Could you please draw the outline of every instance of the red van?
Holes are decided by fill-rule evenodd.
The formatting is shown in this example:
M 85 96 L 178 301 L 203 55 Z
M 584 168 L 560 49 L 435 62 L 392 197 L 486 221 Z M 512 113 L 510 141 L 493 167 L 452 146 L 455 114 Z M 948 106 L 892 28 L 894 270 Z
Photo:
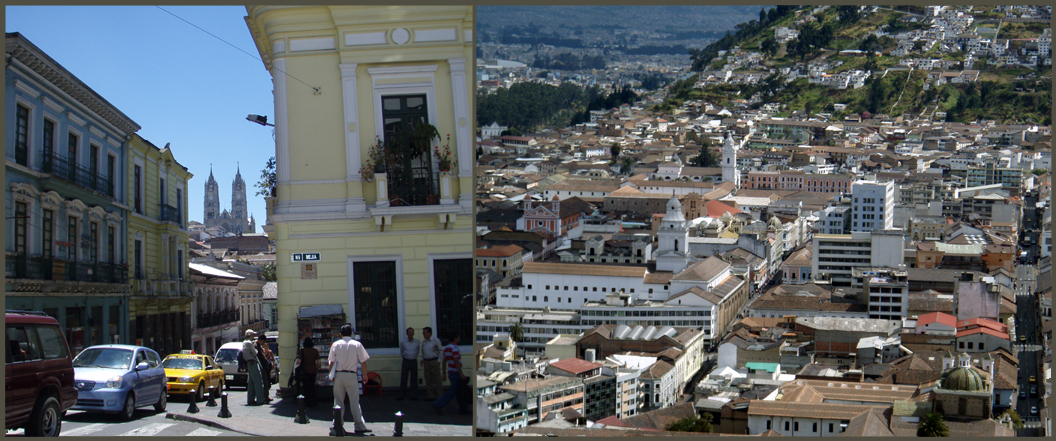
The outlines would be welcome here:
M 27 436 L 60 436 L 62 415 L 76 403 L 78 395 L 74 382 L 74 372 L 70 350 L 57 320 L 41 312 L 15 311 L 7 310 L 5 315 L 6 345 L 5 372 L 6 376 L 5 412 L 6 430 L 24 428 Z

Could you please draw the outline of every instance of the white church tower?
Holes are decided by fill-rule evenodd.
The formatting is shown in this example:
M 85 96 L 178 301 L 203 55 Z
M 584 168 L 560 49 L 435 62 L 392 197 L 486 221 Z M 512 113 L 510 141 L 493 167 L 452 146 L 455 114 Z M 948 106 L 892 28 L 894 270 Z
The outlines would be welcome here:
M 682 212 L 682 207 L 680 202 L 674 194 L 667 204 L 667 212 L 662 220 L 657 233 L 659 242 L 657 256 L 657 271 L 670 271 L 678 273 L 685 269 L 688 265 L 690 260 L 688 250 L 689 226 Z
M 723 182 L 733 182 L 739 189 L 739 171 L 737 168 L 737 148 L 732 137 L 732 133 L 727 130 L 722 151 L 722 160 L 721 165 Z

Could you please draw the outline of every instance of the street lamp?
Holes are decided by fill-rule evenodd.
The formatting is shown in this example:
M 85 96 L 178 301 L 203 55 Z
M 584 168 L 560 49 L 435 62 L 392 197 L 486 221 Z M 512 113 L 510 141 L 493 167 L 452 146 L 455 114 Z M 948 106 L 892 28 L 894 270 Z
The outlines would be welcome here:
M 263 126 L 268 126 L 275 127 L 274 125 L 267 122 L 267 116 L 257 115 L 253 114 L 249 114 L 246 119 L 249 121 L 259 124 Z

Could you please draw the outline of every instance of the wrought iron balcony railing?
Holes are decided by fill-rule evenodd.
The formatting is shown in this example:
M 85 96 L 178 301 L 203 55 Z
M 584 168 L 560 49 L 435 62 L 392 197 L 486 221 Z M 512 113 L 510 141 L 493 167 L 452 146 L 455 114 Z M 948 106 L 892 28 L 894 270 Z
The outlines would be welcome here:
M 171 222 L 183 227 L 181 216 L 181 214 L 177 207 L 170 206 L 165 204 L 160 204 L 159 221 Z
M 59 280 L 104 283 L 128 283 L 128 267 L 123 264 L 96 262 L 78 262 L 59 259 L 28 256 L 24 254 L 18 254 L 6 260 L 7 264 L 6 272 L 10 278 L 40 280 Z
M 235 309 L 234 310 L 220 311 L 220 312 L 204 314 L 198 314 L 197 319 L 197 327 L 202 328 L 216 326 L 224 324 L 236 322 L 241 319 L 239 310 Z
M 93 171 L 83 165 L 72 163 L 68 158 L 53 153 L 43 158 L 42 171 L 45 173 L 49 173 L 88 188 L 109 195 L 113 196 L 113 189 L 112 182 L 101 174 Z

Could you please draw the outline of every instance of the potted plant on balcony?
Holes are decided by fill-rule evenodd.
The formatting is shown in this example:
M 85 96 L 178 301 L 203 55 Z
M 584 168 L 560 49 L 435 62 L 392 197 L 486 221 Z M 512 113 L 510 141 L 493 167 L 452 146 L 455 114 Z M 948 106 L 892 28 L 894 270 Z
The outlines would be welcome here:
M 386 169 L 385 145 L 381 138 L 376 136 L 376 141 L 370 148 L 368 152 L 368 157 L 366 161 L 361 167 L 359 171 L 364 181 L 369 182 L 373 182 L 376 173 L 384 173 Z
M 435 153 L 437 158 L 439 171 L 443 174 L 449 174 L 457 165 L 454 155 L 449 151 L 450 141 L 450 133 L 446 137 L 446 143 L 443 147 L 443 150 L 438 144 L 435 148 Z

